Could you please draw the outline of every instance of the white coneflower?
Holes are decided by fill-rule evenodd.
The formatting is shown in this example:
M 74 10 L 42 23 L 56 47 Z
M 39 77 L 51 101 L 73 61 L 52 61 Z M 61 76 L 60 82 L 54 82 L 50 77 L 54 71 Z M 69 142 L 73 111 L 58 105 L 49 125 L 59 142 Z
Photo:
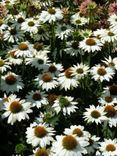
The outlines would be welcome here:
M 6 71 L 8 70 L 6 69 L 11 69 L 10 64 L 11 63 L 6 60 L 8 59 L 2 59 L 0 56 L 0 72 L 2 73 Z
M 57 141 L 53 142 L 52 148 L 52 152 L 53 152 L 55 156 L 82 156 L 82 155 L 87 153 L 86 149 L 84 148 L 88 145 L 80 138 L 78 138 L 73 135 L 58 135 L 56 136 L 56 140 Z
M 27 128 L 26 133 L 27 143 L 32 145 L 34 147 L 38 146 L 43 147 L 47 147 L 45 146 L 50 145 L 50 143 L 54 140 L 53 137 L 53 136 L 55 132 L 53 128 L 48 126 L 47 124 L 43 123 L 38 124 L 38 123 L 35 122 L 29 125 L 31 126 Z
M 98 64 L 94 66 L 93 66 L 90 71 L 91 74 L 93 79 L 96 81 L 98 80 L 102 82 L 105 80 L 108 81 L 113 78 L 113 77 L 115 73 L 115 72 L 112 68 L 103 66 L 99 64 Z
M 73 76 L 73 71 L 71 67 L 68 68 L 63 72 L 58 75 L 58 79 L 60 86 L 61 89 L 69 90 L 77 87 L 79 83 L 76 78 L 77 77 Z
M 34 155 L 31 156 L 53 156 L 53 152 L 52 154 L 51 149 L 43 147 L 43 148 L 38 147 L 34 150 L 33 151 Z
M 107 65 L 107 66 L 117 70 L 117 57 L 113 58 L 110 56 L 108 58 L 104 58 L 106 59 L 101 61 Z
M 61 20 L 63 17 L 62 11 L 58 8 L 50 8 L 46 11 L 43 10 L 40 15 L 40 21 L 44 22 L 42 23 L 49 22 L 49 23 L 56 22 L 57 20 Z
M 72 69 L 73 71 L 73 75 L 75 75 L 77 79 L 82 79 L 83 78 L 88 74 L 89 70 L 89 66 L 82 63 L 76 65 L 73 65 Z
M 104 139 L 104 141 L 99 143 L 101 144 L 100 145 L 99 150 L 101 153 L 101 155 L 106 156 L 116 156 L 117 154 L 117 139 L 112 139 L 114 140 L 110 139 Z
M 47 91 L 57 87 L 58 86 L 58 82 L 56 77 L 55 77 L 49 72 L 45 72 L 43 73 L 38 75 L 36 79 L 35 78 L 35 83 L 44 90 L 46 90 Z
M 95 37 L 88 37 L 90 38 L 85 38 L 84 40 L 79 42 L 79 48 L 83 49 L 85 51 L 89 52 L 93 52 L 100 51 L 103 45 L 100 40 Z
M 48 103 L 46 96 L 47 96 L 45 93 L 39 90 L 33 91 L 33 90 L 29 92 L 26 96 L 27 101 L 31 102 L 32 106 L 36 106 L 37 108 L 41 108 L 43 104 L 44 105 L 47 105 Z
M 24 102 L 26 101 L 19 98 L 16 98 L 18 97 L 14 94 L 11 94 L 8 98 L 7 96 L 7 100 L 4 100 L 3 109 L 5 111 L 2 115 L 2 118 L 7 118 L 8 116 L 8 123 L 12 125 L 17 121 L 21 122 L 20 121 L 22 120 L 29 119 L 29 118 L 28 114 L 32 112 L 31 108 L 30 110 L 31 107 L 30 102 Z
M 1 77 L 1 90 L 7 92 L 5 93 L 10 93 L 11 91 L 11 93 L 15 92 L 19 92 L 19 90 L 21 90 L 24 86 L 24 84 L 22 82 L 21 76 L 16 74 L 12 72 L 8 72 L 6 75 L 2 76 Z
M 103 93 L 107 96 L 112 96 L 116 98 L 117 98 L 117 84 L 113 83 L 115 84 L 113 84 L 109 86 L 105 87 Z
M 95 122 L 98 126 L 99 122 L 100 124 L 104 121 L 107 120 L 106 115 L 105 117 L 106 113 L 104 111 L 104 107 L 100 106 L 95 107 L 94 105 L 90 105 L 90 108 L 86 108 L 86 111 L 84 113 L 84 117 L 83 118 L 89 123 L 94 123 Z
M 78 103 L 74 101 L 73 102 L 74 98 L 70 96 L 64 96 L 66 97 L 62 96 L 57 96 L 59 97 L 55 100 L 53 106 L 52 104 L 52 108 L 56 111 L 57 115 L 59 112 L 63 112 L 64 115 L 68 115 L 67 114 L 69 115 L 74 112 L 77 112 L 75 111 L 79 108 L 76 106 Z

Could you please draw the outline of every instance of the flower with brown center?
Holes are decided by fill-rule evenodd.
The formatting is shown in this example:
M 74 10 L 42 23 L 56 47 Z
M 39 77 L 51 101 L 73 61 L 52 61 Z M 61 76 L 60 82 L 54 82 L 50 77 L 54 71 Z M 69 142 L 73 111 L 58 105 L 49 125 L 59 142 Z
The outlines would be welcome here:
M 75 134 L 79 137 L 83 136 L 83 132 L 80 128 L 76 128 L 73 130 L 73 134 Z
M 41 98 L 42 98 L 40 93 L 34 93 L 32 97 L 35 101 L 41 100 Z
M 96 119 L 100 117 L 101 116 L 100 112 L 99 112 L 96 110 L 95 110 L 91 112 L 91 116 Z
M 28 49 L 28 45 L 26 43 L 22 42 L 18 45 L 18 48 L 21 50 L 27 50 Z
M 42 138 L 46 136 L 47 132 L 45 127 L 43 126 L 36 126 L 34 129 L 34 133 L 37 137 Z
M 42 80 L 45 82 L 49 82 L 53 79 L 51 74 L 49 73 L 44 73 L 42 76 Z
M 49 8 L 48 11 L 48 13 L 53 14 L 57 13 L 55 12 L 57 11 L 53 8 Z
M 34 156 L 49 156 L 48 150 L 44 148 L 41 148 L 37 149 L 37 150 Z
M 13 75 L 9 75 L 5 78 L 5 82 L 10 85 L 11 85 L 15 84 L 17 80 L 15 76 Z
M 116 150 L 116 148 L 114 144 L 109 144 L 106 146 L 106 150 L 109 152 L 112 152 Z
M 5 63 L 3 59 L 0 59 L 0 67 L 4 66 Z
M 22 110 L 22 106 L 20 102 L 18 101 L 14 101 L 10 104 L 10 108 L 9 108 L 12 113 L 17 113 L 21 111 Z
M 116 108 L 115 110 L 114 106 L 110 105 L 108 105 L 106 106 L 104 111 L 106 112 L 107 117 L 114 117 L 116 114 Z
M 113 101 L 113 100 L 112 96 L 106 96 L 105 99 L 106 102 L 109 103 Z
M 101 67 L 97 70 L 97 74 L 101 76 L 103 76 L 107 73 L 105 69 L 102 67 Z
M 117 95 L 117 85 L 115 84 L 113 84 L 113 85 L 109 87 L 110 94 L 113 95 Z
M 86 45 L 92 46 L 96 45 L 96 41 L 92 38 L 88 38 L 86 41 Z
M 73 72 L 71 68 L 67 68 L 65 71 L 65 76 L 68 78 L 72 78 L 73 76 L 73 74 L 72 76 Z

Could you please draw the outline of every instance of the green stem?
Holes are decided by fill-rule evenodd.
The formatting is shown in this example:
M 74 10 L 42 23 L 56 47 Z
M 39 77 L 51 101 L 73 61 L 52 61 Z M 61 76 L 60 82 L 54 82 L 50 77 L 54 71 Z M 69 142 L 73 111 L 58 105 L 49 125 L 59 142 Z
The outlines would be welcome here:
M 91 61 L 92 53 L 90 52 L 89 51 L 88 62 L 89 68 L 91 64 Z

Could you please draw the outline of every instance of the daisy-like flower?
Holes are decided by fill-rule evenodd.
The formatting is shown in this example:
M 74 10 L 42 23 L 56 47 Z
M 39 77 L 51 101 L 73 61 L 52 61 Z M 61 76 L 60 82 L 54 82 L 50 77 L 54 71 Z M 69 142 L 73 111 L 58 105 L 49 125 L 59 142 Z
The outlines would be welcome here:
M 37 68 L 39 70 L 44 69 L 45 71 L 48 67 L 48 65 L 46 65 L 50 62 L 48 56 L 42 53 L 43 54 L 41 54 L 37 52 L 35 53 L 31 56 L 27 58 L 26 58 L 25 62 L 26 60 L 26 65 L 30 64 L 31 66 Z
M 107 43 L 113 42 L 117 40 L 117 33 L 114 32 L 114 31 L 110 29 L 108 31 L 107 28 L 104 32 L 104 33 L 101 34 L 101 41 L 102 43 L 109 42 Z
M 10 63 L 14 65 L 18 65 L 22 64 L 23 60 L 24 59 L 18 58 L 17 59 L 15 52 L 18 51 L 14 49 L 9 51 L 8 51 L 6 60 Z
M 76 41 L 72 41 L 74 40 L 67 42 L 66 43 L 66 48 L 64 49 L 65 53 L 71 55 L 72 56 L 76 56 L 80 53 L 79 48 L 79 43 Z
M 114 126 L 115 128 L 117 125 L 117 106 L 107 104 L 107 105 L 104 106 L 104 112 L 106 112 L 107 119 L 107 123 L 108 122 L 110 127 Z
M 79 12 L 77 13 L 75 13 L 75 14 L 71 16 L 71 24 L 74 24 L 76 26 L 80 26 L 84 25 L 90 21 L 86 18 L 85 17 L 81 17 Z
M 60 135 L 56 136 L 56 140 L 57 141 L 53 142 L 52 148 L 52 152 L 54 152 L 54 156 L 82 156 L 82 155 L 87 153 L 86 149 L 84 148 L 88 145 L 86 144 L 85 144 L 84 140 L 83 140 L 80 138 L 78 138 L 73 135 L 63 135 L 59 136 Z
M 4 37 L 3 35 L 4 40 L 12 43 L 18 42 L 23 40 L 24 36 L 23 30 L 22 32 L 18 27 L 8 27 L 8 31 L 7 29 L 4 33 Z
M 113 29 L 112 30 L 116 31 L 117 25 L 117 15 L 116 14 L 112 14 L 108 19 L 108 21 L 109 21 L 111 26 L 109 26 Z
M 27 57 L 32 56 L 32 54 L 33 54 L 35 50 L 32 45 L 33 44 L 30 44 L 27 40 L 26 42 L 22 42 L 17 45 L 14 46 L 14 49 L 16 49 L 15 55 L 17 56 L 15 57 L 22 57 L 26 58 Z
M 38 28 L 39 24 L 37 19 L 36 21 L 34 18 L 29 18 L 25 19 L 25 20 L 21 25 L 21 30 L 24 30 L 22 31 L 27 32 L 35 34 L 38 32 Z
M 80 79 L 84 78 L 84 76 L 88 74 L 89 70 L 89 66 L 82 63 L 76 65 L 73 65 L 72 69 L 73 71 L 73 75 L 77 76 L 76 77 L 76 79 Z
M 76 79 L 76 78 L 77 77 L 73 76 L 73 72 L 71 67 L 69 68 L 67 68 L 64 72 L 60 73 L 58 79 L 60 86 L 61 89 L 69 90 L 77 87 L 79 83 Z
M 88 152 L 89 156 L 90 154 L 94 154 L 94 153 L 99 147 L 99 141 L 100 137 L 96 137 L 96 135 L 92 135 L 94 136 L 90 136 L 88 141 L 89 143 L 89 144 L 86 148 Z
M 75 111 L 79 108 L 76 106 L 78 103 L 74 101 L 73 102 L 74 98 L 70 96 L 64 96 L 66 97 L 62 96 L 58 96 L 56 100 L 55 99 L 53 106 L 52 104 L 52 108 L 56 111 L 57 115 L 59 112 L 63 112 L 64 115 L 68 115 L 67 114 L 69 115 L 74 112 L 77 112 Z
M 102 156 L 116 156 L 117 154 L 117 139 L 112 139 L 114 140 L 110 139 L 105 139 L 103 140 L 105 141 L 101 142 L 100 143 L 99 151 L 101 152 Z
M 103 45 L 100 40 L 95 37 L 88 37 L 90 38 L 86 38 L 82 41 L 80 41 L 79 46 L 79 48 L 83 49 L 84 51 L 91 52 L 100 51 L 102 46 L 103 46 Z
M 46 98 L 47 95 L 43 92 L 39 90 L 33 91 L 33 90 L 29 92 L 26 96 L 27 101 L 30 101 L 32 105 L 32 106 L 36 106 L 37 108 L 41 108 L 43 104 L 44 105 L 47 105 L 48 103 L 47 99 Z
M 8 70 L 6 69 L 11 69 L 10 64 L 7 60 L 8 59 L 2 59 L 0 56 L 0 73 L 2 73 L 6 71 Z
M 39 86 L 44 90 L 48 91 L 49 90 L 57 87 L 58 86 L 58 82 L 56 77 L 55 77 L 49 72 L 45 72 L 43 73 L 38 75 L 36 79 L 35 78 L 35 83 Z
M 24 84 L 22 82 L 21 76 L 16 74 L 12 72 L 8 72 L 6 75 L 2 76 L 1 77 L 1 90 L 7 92 L 5 93 L 10 93 L 11 91 L 11 93 L 15 92 L 19 92 L 19 90 L 21 90 L 24 86 Z
M 48 64 L 47 71 L 52 73 L 54 77 L 55 76 L 58 76 L 61 72 L 62 70 L 63 72 L 63 68 L 62 64 L 53 62 L 53 63 Z
M 90 105 L 90 108 L 86 108 L 86 112 L 84 112 L 84 117 L 83 118 L 89 123 L 94 123 L 95 122 L 98 126 L 99 122 L 100 124 L 104 121 L 107 120 L 106 116 L 105 115 L 106 113 L 104 111 L 104 107 L 100 106 L 95 107 L 94 105 Z
M 60 25 L 62 24 L 58 24 L 57 27 L 56 32 L 56 36 L 62 40 L 65 39 L 69 38 L 67 37 L 71 35 L 71 32 L 73 32 L 72 28 L 68 25 L 64 24 Z
M 110 56 L 108 57 L 110 58 L 104 58 L 106 59 L 101 61 L 107 65 L 107 66 L 117 70 L 117 57 L 113 58 Z
M 69 135 L 77 135 L 75 136 L 79 138 L 80 137 L 85 140 L 87 141 L 87 146 L 89 144 L 87 140 L 90 140 L 87 138 L 91 137 L 90 133 L 89 132 L 84 130 L 84 126 L 78 125 L 79 126 L 75 125 L 71 125 L 70 128 L 65 128 L 64 133 L 64 134 Z
M 1 32 L 7 29 L 8 25 L 6 25 L 4 21 L 1 19 L 0 20 L 0 32 Z
M 110 95 L 111 96 L 107 95 L 104 94 L 103 96 L 99 98 L 98 102 L 102 105 L 106 105 L 107 104 L 112 105 L 117 104 L 117 98 L 114 97 Z
M 116 98 L 117 98 L 117 84 L 113 84 L 113 85 L 105 87 L 104 90 L 104 92 L 103 93 L 108 96 L 112 96 Z
M 40 15 L 40 21 L 44 22 L 42 23 L 49 22 L 50 23 L 55 22 L 62 19 L 63 17 L 62 11 L 58 8 L 50 8 L 46 11 L 43 10 L 41 14 Z
M 98 80 L 102 82 L 105 80 L 108 81 L 111 79 L 112 79 L 113 75 L 114 77 L 115 71 L 110 67 L 106 67 L 99 64 L 98 64 L 94 66 L 93 66 L 90 71 L 91 74 L 93 79 L 96 81 Z
M 27 143 L 32 145 L 34 147 L 38 146 L 43 147 L 47 147 L 45 146 L 50 145 L 51 142 L 54 141 L 53 136 L 55 132 L 53 128 L 48 126 L 48 125 L 44 123 L 43 124 L 41 123 L 39 124 L 35 122 L 29 125 L 31 126 L 27 128 L 26 133 Z
M 25 100 L 21 100 L 20 98 L 16 98 L 18 97 L 14 94 L 11 94 L 8 98 L 7 96 L 7 100 L 5 100 L 3 106 L 3 110 L 5 110 L 5 111 L 2 115 L 3 118 L 7 118 L 8 116 L 8 123 L 12 125 L 17 121 L 21 122 L 20 121 L 22 120 L 29 119 L 29 115 L 27 114 L 32 113 L 31 106 L 29 102 L 25 102 Z
M 50 151 L 52 150 L 44 147 L 42 148 L 39 147 L 34 150 L 33 151 L 34 155 L 32 156 L 52 156 L 54 154 Z

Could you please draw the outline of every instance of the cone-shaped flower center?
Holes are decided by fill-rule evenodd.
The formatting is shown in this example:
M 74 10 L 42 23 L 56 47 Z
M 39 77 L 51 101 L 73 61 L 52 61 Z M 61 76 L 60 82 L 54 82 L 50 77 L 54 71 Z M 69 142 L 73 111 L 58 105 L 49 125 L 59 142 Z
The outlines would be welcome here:
M 58 96 L 54 94 L 50 94 L 49 93 L 48 98 L 49 103 L 52 103 L 53 104 L 55 100 L 56 100 Z
M 96 45 L 96 41 L 92 38 L 88 38 L 85 43 L 87 44 L 85 45 L 92 46 Z
M 99 111 L 95 110 L 91 112 L 91 116 L 96 119 L 100 117 L 101 115 Z
M 38 149 L 35 154 L 35 156 L 49 156 L 48 151 L 44 148 L 40 148 L 42 149 Z
M 40 100 L 41 98 L 41 94 L 37 93 L 34 93 L 32 98 L 36 101 Z
M 16 58 L 15 52 L 17 51 L 11 51 L 9 54 L 10 57 L 15 58 Z
M 74 49 L 78 49 L 78 42 L 74 41 L 72 44 L 72 48 Z
M 81 137 L 83 135 L 83 131 L 79 128 L 75 128 L 73 131 L 73 134 L 75 134 L 79 137 Z
M 79 74 L 82 74 L 84 72 L 82 68 L 79 68 L 75 71 Z
M 10 111 L 13 113 L 17 113 L 21 111 L 22 110 L 22 106 L 19 101 L 13 101 L 10 105 Z
M 113 85 L 109 87 L 110 94 L 113 95 L 117 95 L 117 85 L 115 84 L 113 84 Z
M 43 48 L 43 43 L 36 42 L 36 44 L 35 42 L 33 48 L 34 46 L 34 49 L 38 50 L 42 50 Z
M 57 11 L 53 8 L 49 8 L 48 11 L 48 13 L 53 14 L 57 13 L 55 12 Z
M 77 23 L 75 24 L 81 24 L 81 20 L 79 19 L 78 18 L 75 22 Z
M 20 50 L 27 50 L 28 49 L 28 45 L 25 43 L 23 42 L 19 44 L 18 47 Z
M 23 23 L 24 21 L 25 20 L 21 17 L 20 16 L 17 20 L 18 23 Z
M 61 107 L 66 107 L 70 106 L 71 103 L 68 101 L 68 99 L 62 96 L 60 96 L 59 99 L 59 103 Z
M 108 32 L 108 36 L 114 36 L 114 33 L 110 31 Z
M 77 144 L 78 144 L 76 138 L 71 135 L 68 135 L 64 137 L 62 141 L 62 144 L 64 148 L 68 150 L 72 150 L 76 148 Z
M 49 82 L 53 79 L 52 78 L 51 74 L 47 73 L 44 73 L 42 77 L 42 80 L 45 82 Z
M 113 101 L 113 100 L 112 96 L 106 96 L 105 99 L 106 103 L 107 101 L 108 103 Z
M 37 137 L 42 138 L 45 136 L 46 136 L 47 132 L 45 127 L 43 126 L 37 126 L 36 128 L 35 126 L 34 133 Z
M 10 75 L 6 77 L 5 80 L 7 84 L 11 85 L 15 84 L 17 80 L 15 76 L 14 75 Z
M 112 144 L 108 144 L 106 147 L 106 149 L 109 153 L 109 151 L 112 152 L 116 150 L 116 147 Z
M 53 73 L 58 69 L 53 65 L 51 65 L 48 70 L 52 73 Z
M 111 117 L 115 116 L 116 112 L 115 108 L 111 105 L 108 105 L 106 106 L 104 111 L 108 113 L 107 114 L 106 113 L 107 117 Z
M 4 66 L 5 63 L 3 59 L 0 59 L 0 67 Z
M 97 70 L 97 74 L 101 76 L 103 76 L 107 73 L 105 69 L 102 67 L 101 67 Z
M 17 32 L 15 28 L 12 28 L 10 31 L 11 36 L 12 35 L 16 35 L 17 33 Z
M 65 76 L 68 78 L 72 78 L 73 77 L 72 73 L 73 75 L 73 72 L 71 68 L 69 68 L 65 70 Z
M 44 63 L 43 59 L 38 59 L 38 64 L 43 64 Z
M 28 21 L 28 26 L 32 27 L 36 24 L 32 21 L 30 21 L 29 23 Z
M 66 26 L 62 26 L 61 29 L 63 31 L 67 30 L 67 27 Z
M 38 27 L 38 32 L 39 34 L 43 34 L 45 32 L 43 28 L 42 27 Z

